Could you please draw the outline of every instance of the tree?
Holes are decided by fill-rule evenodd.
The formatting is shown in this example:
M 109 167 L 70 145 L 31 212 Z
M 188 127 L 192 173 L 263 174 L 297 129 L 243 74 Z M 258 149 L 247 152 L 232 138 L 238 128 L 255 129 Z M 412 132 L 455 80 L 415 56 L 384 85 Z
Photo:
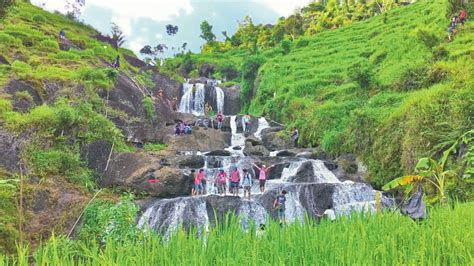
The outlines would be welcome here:
M 112 23 L 111 33 L 112 35 L 110 36 L 113 42 L 112 44 L 115 49 L 118 50 L 118 48 L 122 46 L 122 45 L 125 41 L 125 37 L 122 31 L 119 27 L 119 26 L 114 23 Z
M 153 48 L 149 45 L 145 45 L 139 52 L 144 55 L 152 56 L 155 55 L 155 52 Z
M 85 0 L 66 0 L 65 9 L 66 7 L 66 16 L 72 19 L 76 19 L 80 16 L 82 7 L 85 5 Z
M 170 24 L 169 24 L 167 25 L 166 26 L 166 30 L 167 34 L 171 36 L 175 35 L 178 31 L 178 26 Z
M 200 25 L 201 33 L 200 37 L 206 41 L 207 43 L 211 43 L 215 41 L 216 37 L 214 33 L 212 31 L 213 26 L 209 24 L 205 19 Z
M 295 13 L 297 14 L 292 15 L 285 20 L 284 25 L 285 30 L 286 34 L 290 36 L 293 40 L 300 35 L 302 35 L 303 31 L 303 18 L 300 13 Z
M 9 9 L 15 4 L 15 0 L 1 0 L 0 3 L 0 20 L 2 20 L 6 15 Z

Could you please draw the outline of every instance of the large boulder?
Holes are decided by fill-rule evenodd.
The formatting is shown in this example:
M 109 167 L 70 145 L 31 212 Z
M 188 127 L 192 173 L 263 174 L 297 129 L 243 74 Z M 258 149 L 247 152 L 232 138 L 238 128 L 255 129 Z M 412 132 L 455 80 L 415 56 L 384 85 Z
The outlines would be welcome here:
M 182 168 L 200 168 L 204 167 L 205 161 L 203 156 L 191 155 L 193 156 L 189 156 L 181 157 L 181 159 L 179 162 L 179 167 Z
M 11 94 L 13 99 L 13 110 L 21 112 L 27 112 L 28 110 L 36 105 L 39 105 L 43 103 L 43 99 L 39 93 L 39 90 L 28 84 L 22 81 L 16 80 L 11 80 L 4 89 L 5 92 Z
M 311 161 L 306 161 L 308 162 L 304 162 L 299 168 L 296 174 L 296 175 L 292 181 L 292 182 L 297 183 L 301 183 L 314 182 L 314 170 L 313 165 Z
M 161 161 L 157 158 L 147 154 L 133 153 L 121 153 L 123 154 L 114 155 L 103 178 L 99 184 L 104 187 L 118 187 L 125 190 L 131 189 L 136 193 L 146 193 L 152 196 L 159 197 L 175 197 L 188 195 L 192 187 L 192 178 L 183 174 L 179 169 L 161 165 Z
M 175 151 L 202 151 L 223 150 L 230 145 L 231 137 L 230 133 L 212 129 L 208 129 L 196 127 L 192 127 L 193 131 L 192 134 L 179 136 L 174 135 L 174 127 L 171 126 L 166 128 L 169 134 L 164 137 L 164 143 L 168 144 L 168 149 Z
M 246 142 L 245 147 L 243 151 L 247 156 L 251 155 L 256 156 L 269 156 L 269 152 L 270 153 L 263 145 L 253 145 L 249 142 Z
M 357 182 L 364 182 L 368 174 L 367 167 L 363 163 L 358 160 L 355 155 L 351 154 L 343 154 L 333 162 L 338 166 L 334 169 L 331 169 L 338 179 L 343 180 L 349 180 Z
M 96 171 L 99 175 L 103 175 L 105 171 L 107 165 L 107 161 L 109 157 L 111 151 L 112 145 L 108 141 L 104 140 L 99 140 L 87 145 L 81 146 L 81 156 L 82 160 L 86 161 L 88 167 Z
M 272 151 L 287 149 L 294 147 L 292 142 L 289 138 L 285 139 L 277 135 L 281 130 L 281 128 L 279 127 L 269 127 L 271 128 L 264 129 L 262 132 L 262 137 L 263 145 L 268 149 Z
M 209 216 L 209 220 L 212 225 L 216 225 L 216 221 L 225 221 L 226 215 L 229 213 L 236 215 L 238 214 L 238 211 L 241 205 L 241 198 L 232 196 L 224 196 L 224 197 L 216 195 L 212 195 L 207 197 L 206 198 L 206 204 L 207 212 Z
M 224 88 L 223 87 L 224 95 L 224 114 L 229 115 L 234 115 L 239 113 L 241 109 L 240 96 L 240 85 L 233 85 L 235 86 Z

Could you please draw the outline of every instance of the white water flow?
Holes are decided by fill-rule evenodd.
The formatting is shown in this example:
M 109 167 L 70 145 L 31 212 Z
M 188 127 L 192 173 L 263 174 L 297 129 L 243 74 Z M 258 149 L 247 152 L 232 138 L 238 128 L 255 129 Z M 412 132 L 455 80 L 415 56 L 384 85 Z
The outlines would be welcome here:
M 317 160 L 305 159 L 301 159 L 301 160 L 290 163 L 289 167 L 283 169 L 280 181 L 285 182 L 292 182 L 296 178 L 304 163 L 311 162 L 312 172 L 312 178 L 314 179 L 309 182 L 316 183 L 341 183 L 333 173 L 325 166 L 323 161 Z
M 220 83 L 218 81 L 208 80 L 208 86 L 202 83 L 198 83 L 194 84 L 187 82 L 183 83 L 183 93 L 180 102 L 178 111 L 184 113 L 190 113 L 199 116 L 205 114 L 204 105 L 205 107 L 206 100 L 213 106 L 217 107 L 217 112 L 224 112 L 224 92 L 221 88 L 216 86 Z M 211 99 L 206 99 L 206 87 L 212 91 L 207 93 Z M 211 102 L 211 100 L 214 101 L 216 102 Z
M 217 111 L 223 113 L 224 113 L 224 94 L 223 90 L 219 87 L 216 87 L 214 88 L 216 96 L 215 98 L 216 100 Z
M 232 136 L 231 139 L 231 146 L 225 149 L 226 150 L 230 152 L 233 156 L 244 156 L 243 151 L 243 150 L 245 146 L 245 139 L 246 139 L 243 133 L 238 133 L 237 130 L 238 130 L 237 125 L 237 116 L 233 115 L 234 116 L 230 116 L 230 124 Z
M 269 123 L 268 122 L 265 118 L 266 117 L 262 117 L 258 119 L 258 127 L 254 135 L 257 139 L 262 140 L 262 131 L 265 129 L 270 127 Z
M 184 113 L 192 113 L 193 107 L 194 107 L 193 102 L 193 84 L 188 83 L 184 83 L 183 86 L 183 93 L 179 106 L 179 112 Z

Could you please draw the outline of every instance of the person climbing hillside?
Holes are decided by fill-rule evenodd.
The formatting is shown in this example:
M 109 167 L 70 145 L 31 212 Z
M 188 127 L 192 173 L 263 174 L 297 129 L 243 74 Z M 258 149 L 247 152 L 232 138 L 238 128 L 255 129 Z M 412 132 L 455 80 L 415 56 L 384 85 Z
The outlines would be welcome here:
M 242 184 L 244 192 L 244 198 L 247 196 L 250 201 L 251 198 L 251 193 L 252 181 L 252 177 L 248 170 L 247 169 L 243 169 L 243 173 Z
M 226 195 L 226 191 L 227 175 L 224 170 L 225 169 L 220 169 L 215 181 L 215 184 L 217 184 L 217 188 L 218 194 L 222 195 L 222 194 Z
M 219 130 L 222 129 L 222 125 L 224 120 L 224 117 L 222 113 L 220 112 L 219 111 L 216 117 L 217 123 L 217 127 Z
M 296 128 L 295 127 L 291 136 L 292 140 L 293 138 L 294 143 L 294 147 L 297 148 L 298 146 L 299 134 L 299 130 Z
M 251 123 L 251 116 L 247 113 L 244 117 L 244 132 L 248 133 L 249 131 L 250 133 Z
M 451 27 L 455 28 L 457 24 L 457 16 L 455 15 L 453 15 L 451 19 Z
M 454 27 L 450 26 L 447 31 L 448 31 L 448 40 L 450 43 L 453 39 L 454 31 Z
M 233 195 L 234 196 L 238 196 L 238 193 L 240 181 L 240 174 L 237 168 L 234 168 L 233 172 L 232 170 L 230 181 L 231 181 L 230 186 L 231 192 Z
M 120 67 L 120 57 L 118 54 L 113 64 L 113 67 L 117 69 L 121 68 Z
M 266 167 L 266 165 L 262 165 L 262 167 L 258 167 L 256 164 L 252 164 L 259 170 L 259 182 L 260 192 L 263 193 L 265 192 L 265 186 L 268 175 L 269 170 L 273 167 L 275 166 L 273 165 L 269 167 Z
M 459 21 L 461 24 L 461 28 L 465 27 L 464 26 L 465 21 L 467 16 L 467 12 L 463 9 L 462 8 L 459 14 Z
M 66 37 L 64 28 L 62 28 L 59 32 L 59 38 L 62 42 L 62 40 L 66 40 L 67 39 Z
M 282 190 L 281 192 L 276 198 L 273 204 L 273 208 L 278 211 L 278 216 L 280 224 L 281 225 L 283 225 L 285 222 L 285 212 L 286 194 L 287 194 L 286 190 Z
M 202 174 L 201 173 L 202 168 L 198 174 L 195 174 L 194 170 L 192 170 L 192 174 L 194 175 L 194 187 L 192 191 L 192 196 L 195 196 L 201 194 L 202 190 L 201 181 Z
M 173 111 L 177 111 L 178 108 L 177 103 L 178 100 L 177 97 L 173 97 L 171 103 L 171 107 Z

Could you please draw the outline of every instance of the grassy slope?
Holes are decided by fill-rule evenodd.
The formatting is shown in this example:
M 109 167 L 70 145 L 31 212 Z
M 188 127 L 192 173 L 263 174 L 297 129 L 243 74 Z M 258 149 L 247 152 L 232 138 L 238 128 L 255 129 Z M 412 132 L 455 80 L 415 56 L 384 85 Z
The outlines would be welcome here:
M 474 261 L 474 239 L 473 235 L 474 204 L 456 204 L 454 208 L 448 207 L 430 209 L 430 219 L 419 223 L 397 213 L 387 213 L 380 215 L 365 217 L 358 215 L 333 222 L 324 221 L 316 225 L 307 220 L 303 225 L 291 225 L 283 229 L 275 222 L 270 223 L 264 235 L 260 238 L 256 236 L 254 229 L 243 234 L 239 223 L 235 220 L 224 228 L 212 228 L 205 238 L 198 238 L 195 233 L 188 234 L 182 230 L 165 241 L 156 235 L 144 239 L 140 237 L 124 242 L 108 239 L 101 250 L 97 244 L 53 238 L 48 244 L 38 250 L 34 255 L 37 264 L 51 264 L 74 265 L 78 263 L 86 265 L 238 265 L 369 265 L 471 265 Z M 27 265 L 26 251 L 19 253 L 19 265 Z M 0 263 L 8 258 L 0 256 Z
M 423 1 L 388 12 L 386 17 L 382 15 L 338 30 L 324 32 L 312 38 L 306 47 L 294 49 L 287 55 L 270 58 L 260 69 L 256 92 L 249 110 L 255 114 L 276 114 L 277 118 L 290 125 L 299 127 L 302 132 L 302 139 L 306 145 L 321 145 L 327 151 L 334 153 L 351 151 L 357 153 L 369 166 L 372 180 L 379 185 L 398 175 L 411 172 L 417 159 L 434 151 L 436 145 L 455 138 L 472 127 L 474 109 L 473 68 L 474 63 L 472 42 L 474 38 L 472 21 L 463 31 L 458 33 L 454 42 L 446 43 L 446 27 L 448 22 L 445 12 L 445 1 Z M 367 79 L 363 74 L 369 74 L 369 86 L 360 85 L 357 81 Z

